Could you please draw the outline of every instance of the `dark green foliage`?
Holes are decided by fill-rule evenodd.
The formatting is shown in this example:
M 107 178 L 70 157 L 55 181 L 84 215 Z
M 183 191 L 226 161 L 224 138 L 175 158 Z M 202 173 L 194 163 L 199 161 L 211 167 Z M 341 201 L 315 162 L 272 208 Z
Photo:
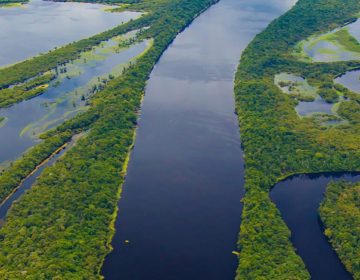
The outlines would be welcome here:
M 321 205 L 319 210 L 321 218 L 325 226 L 325 234 L 330 240 L 332 244 L 345 266 L 353 275 L 356 280 L 360 279 L 360 197 L 360 184 L 355 184 L 344 182 L 334 182 L 329 184 L 326 193 L 325 198 Z
M 358 124 L 360 121 L 360 104 L 354 101 L 347 101 L 341 103 L 339 108 L 338 110 L 338 114 L 345 119 L 350 121 L 351 123 Z
M 55 78 L 55 74 L 45 74 L 35 78 L 21 85 L 17 85 L 11 88 L 7 88 L 0 90 L 0 108 L 5 107 L 11 106 L 15 103 L 28 99 L 32 98 L 45 92 L 47 88 L 48 83 Z
M 319 95 L 328 103 L 335 103 L 339 101 L 339 97 L 336 90 L 332 88 L 321 88 L 318 92 Z
M 34 147 L 27 152 L 24 156 L 12 163 L 10 167 L 3 172 L 0 176 L 0 201 L 7 197 L 19 184 L 22 180 L 26 177 L 40 164 L 46 159 L 55 151 L 64 144 L 71 139 L 71 132 L 67 132 L 58 135 L 49 139 Z
M 345 171 L 360 170 L 360 123 L 338 126 L 326 127 L 319 125 L 315 118 L 301 118 L 296 114 L 294 100 L 288 95 L 283 93 L 274 83 L 274 75 L 282 73 L 292 73 L 305 78 L 312 85 L 327 90 L 326 97 L 330 101 L 335 100 L 333 79 L 350 69 L 359 67 L 360 63 L 355 61 L 334 63 L 310 63 L 299 61 L 293 55 L 295 46 L 301 41 L 316 33 L 329 31 L 351 20 L 360 9 L 360 2 L 356 0 L 299 0 L 293 9 L 269 25 L 267 29 L 256 37 L 243 53 L 235 82 L 236 103 L 245 155 L 246 167 L 245 173 L 246 181 L 246 191 L 239 244 L 240 252 L 237 279 L 308 279 L 309 277 L 304 265 L 293 249 L 289 237 L 289 232 L 274 205 L 268 197 L 268 192 L 274 184 L 292 174 L 305 173 L 315 173 L 327 171 Z M 352 120 L 360 117 L 354 115 Z
M 133 142 L 133 135 L 137 120 L 137 112 L 151 71 L 163 52 L 179 32 L 184 28 L 202 11 L 216 1 L 210 0 L 162 0 L 145 2 L 157 4 L 158 15 L 145 36 L 154 37 L 154 45 L 131 67 L 120 77 L 112 79 L 104 90 L 96 94 L 91 101 L 91 110 L 63 124 L 60 128 L 46 134 L 43 138 L 52 139 L 59 131 L 89 129 L 89 132 L 52 167 L 45 169 L 35 186 L 14 205 L 7 218 L 7 222 L 0 231 L 0 279 L 100 279 L 99 272 L 104 257 L 110 250 L 109 245 L 113 232 L 113 225 L 117 202 L 124 177 L 122 169 L 129 150 Z M 138 25 L 147 26 L 148 22 L 142 18 Z

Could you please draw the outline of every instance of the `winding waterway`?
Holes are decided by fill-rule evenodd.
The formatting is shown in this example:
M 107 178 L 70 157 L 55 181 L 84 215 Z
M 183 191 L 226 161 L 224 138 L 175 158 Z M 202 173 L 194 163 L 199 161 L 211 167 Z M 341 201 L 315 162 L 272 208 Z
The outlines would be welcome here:
M 37 169 L 32 172 L 28 177 L 24 179 L 11 195 L 8 196 L 0 205 L 0 228 L 5 221 L 8 212 L 11 208 L 14 202 L 18 199 L 28 190 L 32 187 L 36 180 L 38 178 L 45 168 L 54 165 L 57 160 L 64 154 L 66 150 L 75 144 L 77 138 L 82 135 L 78 135 L 73 137 L 73 139 L 68 143 L 64 145 L 60 148 L 47 159 L 37 167 Z
M 351 275 L 347 272 L 344 266 L 331 246 L 323 232 L 324 230 L 320 220 L 318 211 L 320 204 L 323 199 L 327 184 L 332 180 L 339 180 L 341 179 L 354 182 L 360 181 L 360 175 L 352 174 L 323 174 L 321 175 L 303 175 L 295 176 L 277 184 L 271 193 L 271 198 L 277 206 L 281 213 L 283 218 L 292 232 L 291 240 L 296 248 L 298 253 L 302 258 L 313 280 L 317 280 L 342 279 L 340 280 L 352 279 Z
M 133 12 L 112 13 L 104 10 L 110 7 L 98 4 L 78 3 L 68 3 L 37 0 L 32 0 L 28 3 L 20 7 L 5 8 L 0 6 L 0 66 L 2 66 L 24 60 L 57 47 L 94 35 L 114 27 L 122 23 L 138 17 L 141 13 Z
M 287 10 L 296 1 L 270 0 L 222 0 L 196 19 L 192 25 L 179 35 L 162 57 L 152 73 L 146 92 L 135 147 L 132 154 L 116 222 L 116 232 L 112 244 L 114 250 L 107 256 L 102 271 L 106 280 L 182 279 L 234 279 L 238 258 L 231 253 L 236 247 L 240 223 L 241 209 L 240 200 L 243 194 L 243 163 L 237 118 L 234 113 L 233 79 L 241 52 L 253 38 L 272 20 Z

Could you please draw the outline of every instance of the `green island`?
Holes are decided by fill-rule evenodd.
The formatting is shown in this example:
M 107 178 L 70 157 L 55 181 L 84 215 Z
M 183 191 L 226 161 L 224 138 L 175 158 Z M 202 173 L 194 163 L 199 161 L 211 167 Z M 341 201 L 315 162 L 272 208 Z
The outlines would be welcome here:
M 359 102 L 358 95 L 335 84 L 334 79 L 349 70 L 360 68 L 360 61 L 342 61 L 330 63 L 320 63 L 301 59 L 296 53 L 299 43 L 316 34 L 326 33 L 355 19 L 360 10 L 360 3 L 356 0 L 343 1 L 339 0 L 300 0 L 289 12 L 272 22 L 267 29 L 256 37 L 243 53 L 235 81 L 236 108 L 239 118 L 242 142 L 244 148 L 246 189 L 239 240 L 239 263 L 236 279 L 309 279 L 310 276 L 290 241 L 290 233 L 278 210 L 269 198 L 269 192 L 276 183 L 294 174 L 319 173 L 329 171 L 360 171 L 360 149 Z M 299 93 L 292 96 L 283 92 L 280 86 L 274 82 L 275 77 L 283 72 L 304 78 L 309 85 L 323 90 L 319 94 L 328 102 L 336 102 L 344 94 L 347 98 L 338 104 L 337 112 L 346 122 L 336 126 L 320 124 L 315 116 L 299 117 L 295 109 Z M 292 86 L 286 82 L 281 85 L 287 87 Z
M 52 69 L 62 63 L 78 58 L 80 52 L 86 50 L 103 41 L 126 32 L 144 27 L 150 27 L 140 34 L 143 39 L 153 39 L 153 45 L 118 77 L 110 80 L 106 87 L 91 98 L 89 110 L 64 123 L 55 129 L 42 135 L 44 141 L 21 158 L 0 176 L 0 181 L 5 181 L 8 185 L 2 195 L 2 200 L 47 156 L 68 141 L 74 135 L 82 131 L 89 131 L 53 166 L 45 169 L 33 188 L 14 204 L 6 219 L 6 223 L 0 230 L 0 279 L 99 279 L 101 265 L 106 254 L 111 250 L 110 242 L 114 232 L 113 226 L 116 214 L 117 202 L 120 196 L 129 150 L 132 146 L 137 117 L 145 87 L 151 71 L 161 55 L 178 33 L 191 23 L 196 16 L 216 2 L 215 0 L 165 0 L 153 1 L 147 0 L 142 2 L 127 5 L 126 9 L 147 12 L 142 17 L 103 33 L 0 70 L 0 87 L 5 88 L 16 83 L 20 83 Z
M 328 185 L 324 200 L 319 209 L 321 218 L 325 227 L 325 234 L 330 240 L 340 258 L 347 268 L 353 275 L 355 279 L 360 279 L 360 243 L 359 239 L 360 231 L 360 183 L 348 183 L 343 181 L 341 182 L 334 182 Z

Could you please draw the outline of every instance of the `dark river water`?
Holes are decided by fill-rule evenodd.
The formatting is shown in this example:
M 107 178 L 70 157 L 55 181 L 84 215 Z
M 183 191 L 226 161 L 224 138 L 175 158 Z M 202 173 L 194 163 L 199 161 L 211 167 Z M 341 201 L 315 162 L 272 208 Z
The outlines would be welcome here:
M 179 35 L 160 60 L 152 73 L 145 95 L 135 148 L 132 155 L 120 203 L 115 236 L 112 243 L 114 250 L 107 256 L 102 271 L 106 280 L 137 280 L 212 279 L 221 280 L 234 278 L 238 260 L 232 253 L 236 248 L 240 223 L 241 209 L 240 200 L 244 194 L 243 162 L 237 118 L 234 113 L 233 78 L 242 51 L 256 34 L 266 27 L 269 22 L 287 10 L 295 1 L 271 0 L 222 0 L 196 19 L 192 25 Z
M 322 175 L 305 175 L 295 176 L 277 184 L 271 193 L 271 198 L 277 206 L 281 213 L 283 218 L 292 232 L 291 240 L 296 248 L 298 253 L 302 258 L 313 280 L 339 280 L 352 279 L 351 275 L 348 273 L 328 241 L 323 232 L 324 230 L 321 223 L 318 212 L 320 204 L 323 199 L 327 184 L 332 180 L 360 181 L 360 175 L 350 174 L 324 174 Z
M 37 55 L 41 52 L 46 52 L 52 49 L 96 34 L 119 25 L 123 22 L 138 17 L 140 13 L 131 12 L 115 13 L 105 12 L 106 6 L 97 4 L 79 3 L 67 3 L 37 0 L 33 0 L 21 7 L 5 8 L 0 6 L 0 66 L 14 63 L 31 57 Z

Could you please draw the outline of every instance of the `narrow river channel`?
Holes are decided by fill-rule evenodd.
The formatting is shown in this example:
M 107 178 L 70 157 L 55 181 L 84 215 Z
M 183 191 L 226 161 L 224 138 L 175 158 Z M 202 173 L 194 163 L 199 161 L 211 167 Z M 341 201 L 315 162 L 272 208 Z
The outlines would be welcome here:
M 52 49 L 99 33 L 114 27 L 132 19 L 139 17 L 141 13 L 127 11 L 119 13 L 114 13 L 105 11 L 112 7 L 99 4 L 79 3 L 68 3 L 38 0 L 31 0 L 30 2 L 21 6 L 9 7 L 0 7 L 0 67 L 30 58 L 42 52 L 46 52 Z
M 116 222 L 116 234 L 112 243 L 114 250 L 107 256 L 102 271 L 106 280 L 141 280 L 145 279 L 164 280 L 234 279 L 238 259 L 232 253 L 236 248 L 241 216 L 241 200 L 244 190 L 242 153 L 237 118 L 234 113 L 233 80 L 241 52 L 258 32 L 264 29 L 270 21 L 285 12 L 296 1 L 270 0 L 222 0 L 196 19 L 192 25 L 179 35 L 160 60 L 152 74 L 146 91 L 135 148 L 132 155 Z
M 271 193 L 271 198 L 277 206 L 292 233 L 291 239 L 298 253 L 302 258 L 313 280 L 352 279 L 351 275 L 347 272 L 344 266 L 331 246 L 323 232 L 324 230 L 320 220 L 318 211 L 320 204 L 324 197 L 324 193 L 329 182 L 332 180 L 360 181 L 360 175 L 352 174 L 333 174 L 312 175 L 304 175 L 294 176 L 284 181 L 277 184 Z
M 38 178 L 45 168 L 54 165 L 55 163 L 65 152 L 69 148 L 75 144 L 76 138 L 80 136 L 81 135 L 74 136 L 72 140 L 59 149 L 47 159 L 37 167 L 38 168 L 31 173 L 28 177 L 24 179 L 11 195 L 4 200 L 0 205 L 0 228 L 5 221 L 8 212 L 12 206 L 16 201 L 18 199 L 28 190 L 32 187 L 36 180 Z

